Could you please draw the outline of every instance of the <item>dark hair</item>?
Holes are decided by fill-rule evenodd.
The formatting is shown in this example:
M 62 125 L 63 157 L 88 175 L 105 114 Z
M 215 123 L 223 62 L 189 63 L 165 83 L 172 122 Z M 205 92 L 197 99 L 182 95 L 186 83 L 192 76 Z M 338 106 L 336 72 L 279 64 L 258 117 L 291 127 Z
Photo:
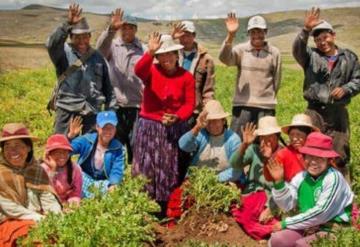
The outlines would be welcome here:
M 313 32 L 313 37 L 315 38 L 321 34 L 321 33 L 326 32 L 332 34 L 336 33 L 335 32 L 329 29 L 319 29 L 314 31 Z
M 18 140 L 20 140 L 26 145 L 31 148 L 30 149 L 30 150 L 26 159 L 26 162 L 29 163 L 32 161 L 34 154 L 33 147 L 33 143 L 31 139 L 29 138 L 21 138 Z M 0 146 L 3 152 L 4 146 L 6 141 L 0 143 Z
M 306 134 L 307 135 L 311 133 L 313 131 L 311 127 L 305 126 L 291 126 L 288 130 L 288 135 L 292 129 L 297 129 L 302 132 Z
M 70 186 L 72 185 L 73 180 L 72 176 L 73 178 L 73 165 L 71 160 L 71 156 L 69 156 L 69 158 L 66 164 L 67 170 L 67 181 Z

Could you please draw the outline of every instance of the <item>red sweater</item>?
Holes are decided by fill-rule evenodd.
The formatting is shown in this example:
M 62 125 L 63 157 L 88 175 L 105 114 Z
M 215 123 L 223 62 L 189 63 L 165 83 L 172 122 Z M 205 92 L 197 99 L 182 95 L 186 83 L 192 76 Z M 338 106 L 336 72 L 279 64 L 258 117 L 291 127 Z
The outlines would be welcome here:
M 195 106 L 195 83 L 192 75 L 181 67 L 178 68 L 174 75 L 168 76 L 159 64 L 153 64 L 153 58 L 150 54 L 146 52 L 135 66 L 135 73 L 143 82 L 145 86 L 144 91 L 140 114 L 141 117 L 158 121 L 161 121 L 164 113 L 176 114 L 181 121 L 185 121 L 191 116 Z
M 290 182 L 293 177 L 298 173 L 304 170 L 304 160 L 302 154 L 297 151 L 290 146 L 286 146 L 288 147 L 283 148 L 276 153 L 275 155 L 275 159 L 281 163 L 279 164 L 282 164 L 284 168 L 284 179 L 286 182 Z M 269 172 L 266 165 L 265 167 L 264 165 L 264 175 L 265 179 L 269 181 L 273 181 L 272 177 Z

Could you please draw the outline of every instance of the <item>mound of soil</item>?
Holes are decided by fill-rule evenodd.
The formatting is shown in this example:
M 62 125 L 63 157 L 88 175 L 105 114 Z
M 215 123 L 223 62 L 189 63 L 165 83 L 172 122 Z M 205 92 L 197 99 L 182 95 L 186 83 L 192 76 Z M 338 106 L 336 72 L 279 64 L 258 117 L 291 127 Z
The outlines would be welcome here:
M 232 217 L 224 214 L 220 214 L 214 215 L 210 212 L 204 210 L 199 213 L 192 209 L 191 209 L 182 217 L 184 218 L 171 228 L 161 227 L 157 227 L 157 237 L 156 246 L 162 246 L 166 247 L 175 246 L 186 246 L 186 243 L 191 240 L 211 244 L 216 244 L 214 243 L 230 246 L 244 246 L 248 247 L 259 246 L 266 246 L 266 242 L 261 243 L 254 240 L 245 234 L 241 228 Z

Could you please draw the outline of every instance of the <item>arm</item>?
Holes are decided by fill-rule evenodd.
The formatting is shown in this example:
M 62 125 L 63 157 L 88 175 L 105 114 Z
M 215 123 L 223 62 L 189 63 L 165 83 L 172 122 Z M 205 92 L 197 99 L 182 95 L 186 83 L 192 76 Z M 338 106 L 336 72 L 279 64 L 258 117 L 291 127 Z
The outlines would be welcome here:
M 117 108 L 117 102 L 113 87 L 110 80 L 109 74 L 108 67 L 104 60 L 102 58 L 103 62 L 103 85 L 102 90 L 105 97 L 105 109 L 108 110 L 114 110 L 114 112 Z
M 111 29 L 110 25 L 106 30 L 102 32 L 97 41 L 96 47 L 99 52 L 108 60 L 110 60 L 112 56 L 112 40 L 114 39 L 116 32 L 116 30 Z
M 195 105 L 195 82 L 193 76 L 189 73 L 188 72 L 185 74 L 187 78 L 183 78 L 186 80 L 185 84 L 185 89 L 181 89 L 185 94 L 184 98 L 184 102 L 175 114 L 179 117 L 180 120 L 185 121 L 190 117 L 193 112 Z
M 125 156 L 124 153 L 124 148 L 122 148 L 122 149 L 116 152 L 116 156 L 113 162 L 109 177 L 109 181 L 110 185 L 115 185 L 120 184 L 123 178 L 124 168 L 124 161 Z
M 41 220 L 44 216 L 38 213 L 26 208 L 25 207 L 10 200 L 4 197 L 0 196 L 0 205 L 1 213 L 3 213 L 7 217 L 16 219 L 29 220 L 33 220 L 37 222 Z
M 238 151 L 233 153 L 230 158 L 229 162 L 232 168 L 238 169 L 242 169 L 252 161 L 252 157 L 254 154 L 253 146 L 250 146 L 247 144 L 242 143 Z
M 84 145 L 83 145 L 86 141 L 84 136 L 80 136 L 76 138 L 71 141 L 71 145 L 73 150 L 71 154 L 72 155 L 81 154 L 83 151 Z
M 280 87 L 281 80 L 281 76 L 282 66 L 281 56 L 280 52 L 277 52 L 275 59 L 274 63 L 275 62 L 274 79 L 274 90 L 276 94 L 277 94 Z
M 69 193 L 68 197 L 68 201 L 69 203 L 74 202 L 80 202 L 81 198 L 82 184 L 82 176 L 80 168 L 78 165 L 73 165 L 73 174 L 74 172 L 73 179 L 73 187 L 71 193 Z
M 307 45 L 308 40 L 309 36 L 309 31 L 303 29 L 297 36 L 293 44 L 292 50 L 293 56 L 302 68 L 304 68 L 308 65 L 310 58 L 311 50 Z
M 39 191 L 39 202 L 40 200 L 42 210 L 46 213 L 46 212 L 50 212 L 59 213 L 62 211 L 61 205 L 60 204 L 56 198 L 55 195 L 49 192 L 45 192 L 41 191 L 40 193 Z
M 229 66 L 234 65 L 236 65 L 237 61 L 237 55 L 235 51 L 232 47 L 232 43 L 236 35 L 236 33 L 239 28 L 239 22 L 237 18 L 236 17 L 235 13 L 229 13 L 225 22 L 227 30 L 227 36 L 221 48 L 219 56 L 219 60 L 225 64 Z
M 357 57 L 355 54 L 351 54 L 352 58 L 353 56 L 353 62 L 352 60 L 353 67 L 351 71 L 350 81 L 348 82 L 344 85 L 342 87 L 348 95 L 349 94 L 351 97 L 357 95 L 360 91 L 360 65 Z
M 296 206 L 297 200 L 297 194 L 298 188 L 303 180 L 304 173 L 298 173 L 292 180 L 290 184 L 283 181 L 283 180 L 279 182 L 275 183 L 272 189 L 272 197 L 277 206 L 283 210 L 287 212 L 291 210 Z
M 214 98 L 215 92 L 215 71 L 213 59 L 210 56 L 207 60 L 206 73 L 206 78 L 202 92 L 202 100 L 203 104 L 206 104 L 206 102 Z
M 154 57 L 148 52 L 145 52 L 144 54 L 139 60 L 136 64 L 134 70 L 135 74 L 143 81 L 144 85 L 148 84 L 151 76 L 151 69 L 153 65 L 153 61 Z
M 226 41 L 225 40 L 221 47 L 219 55 L 219 60 L 223 63 L 228 66 L 232 66 L 237 65 L 238 57 L 238 55 L 235 49 L 236 48 L 233 48 L 231 43 L 226 43 Z
M 198 149 L 197 136 L 198 135 L 194 135 L 193 131 L 191 130 L 189 131 L 183 135 L 181 137 L 178 142 L 179 146 L 180 149 L 186 152 L 190 153 L 195 151 Z

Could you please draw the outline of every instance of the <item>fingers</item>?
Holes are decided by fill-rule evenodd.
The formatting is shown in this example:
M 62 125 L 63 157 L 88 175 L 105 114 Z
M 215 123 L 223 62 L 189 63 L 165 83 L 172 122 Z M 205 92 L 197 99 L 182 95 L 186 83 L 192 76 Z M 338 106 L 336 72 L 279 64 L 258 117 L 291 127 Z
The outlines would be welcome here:
M 236 19 L 236 14 L 233 12 L 229 12 L 231 13 L 228 13 L 227 19 L 231 20 Z

